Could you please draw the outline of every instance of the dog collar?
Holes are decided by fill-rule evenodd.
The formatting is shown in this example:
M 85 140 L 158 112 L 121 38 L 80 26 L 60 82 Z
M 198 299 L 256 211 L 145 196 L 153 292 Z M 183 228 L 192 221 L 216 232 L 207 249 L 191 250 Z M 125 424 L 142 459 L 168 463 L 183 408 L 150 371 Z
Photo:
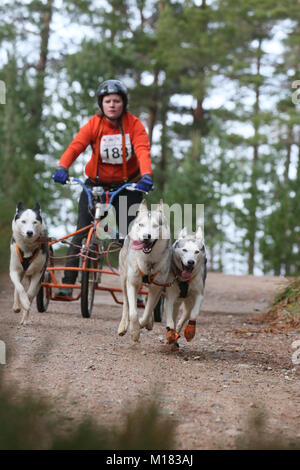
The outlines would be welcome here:
M 197 276 L 198 273 L 196 273 L 190 278 L 186 280 L 183 280 L 179 281 L 180 283 L 189 284 L 191 283 L 193 279 Z M 176 269 L 173 269 L 173 273 L 175 276 L 177 280 L 180 276 L 181 278 L 181 273 L 178 269 L 176 273 Z
M 24 257 L 24 253 L 19 247 L 17 243 L 16 244 L 16 250 L 18 254 L 19 258 L 20 261 L 25 272 L 27 270 L 30 265 L 38 255 L 41 248 L 41 244 L 35 249 L 30 257 Z

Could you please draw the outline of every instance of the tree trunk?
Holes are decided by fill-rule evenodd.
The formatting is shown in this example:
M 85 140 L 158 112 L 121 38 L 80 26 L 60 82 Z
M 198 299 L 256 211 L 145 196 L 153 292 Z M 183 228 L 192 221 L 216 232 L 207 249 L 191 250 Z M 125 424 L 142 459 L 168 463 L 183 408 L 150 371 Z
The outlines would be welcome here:
M 288 239 L 289 223 L 288 215 L 290 212 L 291 206 L 290 202 L 289 191 L 290 187 L 289 180 L 289 173 L 291 161 L 291 152 L 293 141 L 293 127 L 289 127 L 288 133 L 285 164 L 284 179 L 284 193 L 282 194 L 283 214 L 285 214 L 284 223 L 284 231 Z M 286 256 L 284 262 L 285 276 L 290 276 L 291 272 L 291 261 L 290 256 Z
M 5 195 L 7 201 L 13 201 L 14 185 L 13 187 L 14 177 L 13 167 L 14 165 L 14 155 L 16 126 L 14 117 L 16 104 L 14 95 L 10 94 L 7 98 L 6 104 L 4 108 L 4 125 L 5 131 L 3 135 L 4 145 L 4 152 L 2 157 L 3 161 L 3 169 L 5 176 L 3 180 L 6 186 L 2 188 L 2 191 Z M 13 90 L 17 85 L 17 64 L 15 58 L 11 58 L 7 67 L 7 74 L 5 78 Z
M 155 71 L 153 82 L 152 86 L 153 86 L 154 90 L 153 91 L 153 97 L 151 106 L 149 108 L 148 128 L 148 132 L 150 143 L 151 144 L 152 144 L 153 132 L 156 121 L 157 112 L 158 108 L 158 79 L 159 71 Z
M 248 237 L 249 242 L 248 265 L 248 274 L 254 274 L 256 236 L 257 228 L 257 217 L 258 195 L 257 187 L 258 173 L 259 146 L 258 142 L 259 130 L 259 125 L 257 119 L 260 109 L 260 83 L 255 83 L 255 89 L 254 120 L 254 137 L 253 154 L 251 174 L 251 185 L 250 192 L 251 196 L 249 208 L 249 214 Z M 261 49 L 262 41 L 260 40 L 258 44 L 256 66 L 256 75 L 260 76 L 262 50 Z
M 39 59 L 36 68 L 36 76 L 35 95 L 31 110 L 32 143 L 30 147 L 30 152 L 33 156 L 41 151 L 40 147 L 41 127 L 43 116 L 43 107 L 45 99 L 45 83 L 47 60 L 49 48 L 50 25 L 52 14 L 53 0 L 47 0 L 47 4 L 42 7 L 42 11 L 40 12 L 41 18 L 40 41 Z
M 296 179 L 298 191 L 299 191 L 300 185 L 300 134 L 298 135 L 297 152 L 297 166 Z M 298 232 L 297 237 L 297 245 L 298 253 L 300 253 L 300 235 Z M 299 259 L 296 268 L 296 270 L 299 274 L 300 270 L 300 261 Z M 297 209 L 299 206 L 299 199 L 296 199 Z
M 168 144 L 167 139 L 167 105 L 165 101 L 166 100 L 162 100 L 161 119 L 162 130 L 161 133 L 161 156 L 159 164 L 159 170 L 157 186 L 158 191 L 163 192 L 165 185 L 166 181 L 167 157 Z
M 32 111 L 33 116 L 35 116 L 37 125 L 39 125 L 41 121 L 42 115 L 42 108 L 44 100 L 45 88 L 45 77 L 47 61 L 48 54 L 49 48 L 48 46 L 49 42 L 51 17 L 52 17 L 53 0 L 47 0 L 47 4 L 45 6 L 41 16 L 42 23 L 40 33 L 40 51 L 39 60 L 37 65 L 36 92 L 36 100 L 35 105 Z

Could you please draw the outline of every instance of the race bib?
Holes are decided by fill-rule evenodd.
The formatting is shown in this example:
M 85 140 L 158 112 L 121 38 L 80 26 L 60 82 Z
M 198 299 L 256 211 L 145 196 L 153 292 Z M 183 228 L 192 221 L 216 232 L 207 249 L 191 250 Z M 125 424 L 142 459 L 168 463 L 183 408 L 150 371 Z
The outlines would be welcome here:
M 101 140 L 100 147 L 100 155 L 103 163 L 114 164 L 123 164 L 122 147 L 122 137 L 121 133 L 116 135 L 104 135 Z M 131 158 L 132 154 L 132 147 L 129 134 L 125 134 L 126 159 L 127 161 Z

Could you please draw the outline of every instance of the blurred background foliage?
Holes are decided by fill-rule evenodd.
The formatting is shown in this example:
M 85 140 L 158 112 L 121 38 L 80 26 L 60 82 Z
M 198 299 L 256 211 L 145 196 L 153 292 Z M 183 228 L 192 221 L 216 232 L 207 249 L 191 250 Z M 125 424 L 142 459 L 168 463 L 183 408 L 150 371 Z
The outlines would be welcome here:
M 205 234 L 211 270 L 237 273 L 266 273 L 292 276 L 300 273 L 300 183 L 300 120 L 297 90 L 292 84 L 299 78 L 300 18 L 300 3 L 292 0 L 185 0 L 171 1 L 137 0 L 107 1 L 67 0 L 4 0 L 0 7 L 0 80 L 6 85 L 5 104 L 0 104 L 0 246 L 1 268 L 7 267 L 12 218 L 19 200 L 29 207 L 39 200 L 51 234 L 62 235 L 74 229 L 78 190 L 53 184 L 51 176 L 59 158 L 78 130 L 96 111 L 95 91 L 101 81 L 111 78 L 122 79 L 128 88 L 130 97 L 130 112 L 140 117 L 145 124 L 152 144 L 152 155 L 156 189 L 149 197 L 150 202 L 157 203 L 161 197 L 167 204 L 205 204 Z M 80 177 L 90 152 L 88 148 L 72 167 L 71 173 Z
M 0 437 L 0 450 L 107 450 L 112 449 L 125 450 L 129 449 L 140 450 L 165 450 L 175 448 L 175 434 L 176 424 L 174 420 L 162 413 L 157 395 L 154 393 L 152 400 L 145 401 L 141 397 L 137 402 L 135 408 L 129 411 L 124 409 L 120 415 L 118 421 L 112 426 L 101 425 L 94 417 L 88 415 L 78 420 L 73 421 L 70 427 L 70 416 L 56 409 L 55 403 L 50 400 L 40 396 L 30 390 L 20 392 L 16 391 L 18 387 L 4 385 L 0 373 L 0 418 L 1 422 Z
M 54 402 L 44 397 L 38 396 L 31 390 L 17 392 L 18 387 L 12 385 L 4 385 L 0 374 L 0 450 L 118 450 L 173 450 L 177 448 L 177 440 L 176 436 L 178 422 L 163 411 L 158 392 L 154 391 L 151 400 L 138 399 L 136 405 L 133 409 L 123 409 L 115 423 L 109 426 L 100 424 L 97 418 L 87 415 L 79 419 L 58 410 Z M 290 438 L 275 430 L 269 424 L 269 415 L 262 405 L 255 403 L 255 408 L 246 416 L 240 433 L 233 441 L 230 447 L 233 450 L 300 450 L 300 442 L 298 438 Z M 215 450 L 223 450 L 229 447 L 223 435 L 216 442 Z

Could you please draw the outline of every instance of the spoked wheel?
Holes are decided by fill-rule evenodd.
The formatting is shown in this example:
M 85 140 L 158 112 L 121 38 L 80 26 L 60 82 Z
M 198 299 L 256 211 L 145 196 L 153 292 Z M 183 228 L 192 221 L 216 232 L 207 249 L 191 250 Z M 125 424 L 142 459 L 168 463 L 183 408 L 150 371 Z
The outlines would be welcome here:
M 158 301 L 156 306 L 154 309 L 154 320 L 157 322 L 161 322 L 162 320 L 163 313 L 164 309 L 164 297 L 162 294 Z
M 95 289 L 97 285 L 101 280 L 101 273 L 88 271 L 82 271 L 81 284 L 81 313 L 84 318 L 90 318 L 92 313 L 93 308 L 94 300 Z M 103 255 L 99 255 L 99 252 L 102 251 L 100 244 L 96 243 L 94 237 L 92 237 L 90 245 L 91 249 L 89 250 L 86 265 L 86 269 L 101 269 L 103 264 Z
M 46 312 L 46 311 L 48 307 L 51 295 L 51 288 L 43 286 L 40 286 L 40 288 L 36 297 L 36 301 L 37 307 L 38 312 Z M 45 271 L 45 272 L 42 277 L 41 282 L 45 282 L 49 283 L 51 280 L 51 276 L 49 272 Z

